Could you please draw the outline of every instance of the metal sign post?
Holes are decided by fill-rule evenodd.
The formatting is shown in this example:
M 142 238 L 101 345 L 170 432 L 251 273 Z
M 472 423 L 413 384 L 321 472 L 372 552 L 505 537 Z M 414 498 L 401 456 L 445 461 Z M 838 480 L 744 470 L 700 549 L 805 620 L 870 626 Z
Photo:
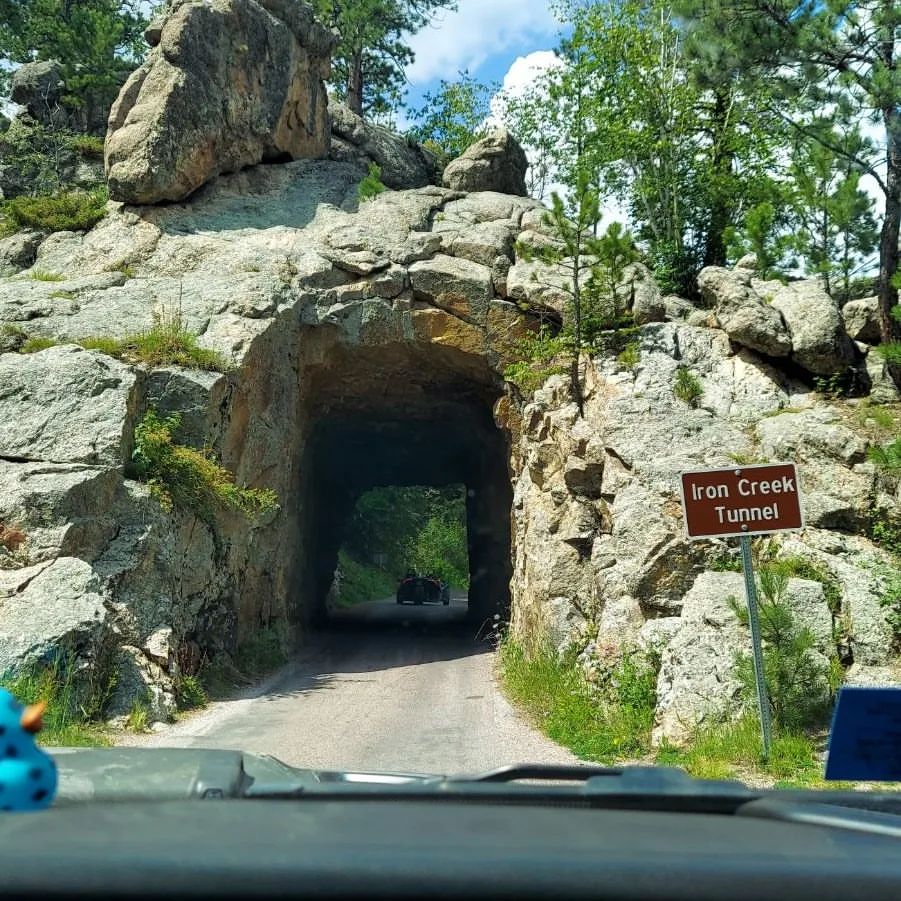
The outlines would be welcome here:
M 738 537 L 740 542 L 747 599 L 757 697 L 759 706 L 764 760 L 769 758 L 771 739 L 770 706 L 765 682 L 756 586 L 753 569 L 750 540 L 751 536 L 799 530 L 805 527 L 796 468 L 792 462 L 696 471 L 681 473 L 682 504 L 687 536 L 691 539 Z
M 770 707 L 765 681 L 756 587 L 751 552 L 751 538 L 743 534 L 739 539 L 740 543 L 747 600 L 752 647 L 753 662 L 760 717 L 764 763 L 769 759 L 771 740 L 771 730 Z

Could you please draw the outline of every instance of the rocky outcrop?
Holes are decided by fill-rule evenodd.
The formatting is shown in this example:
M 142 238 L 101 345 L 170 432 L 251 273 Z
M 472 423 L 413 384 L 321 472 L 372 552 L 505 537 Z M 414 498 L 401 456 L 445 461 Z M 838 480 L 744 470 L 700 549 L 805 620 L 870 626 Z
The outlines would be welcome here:
M 158 45 L 152 49 L 143 65 L 129 77 L 111 111 L 104 155 L 111 198 L 137 204 L 182 200 L 217 174 L 231 172 L 262 161 L 324 157 L 329 151 L 329 127 L 324 80 L 328 75 L 334 36 L 315 22 L 310 6 L 291 0 L 175 0 L 160 30 Z
M 449 188 L 466 192 L 491 191 L 513 195 L 526 196 L 525 174 L 528 164 L 524 151 L 514 137 L 505 129 L 498 129 L 473 144 L 459 157 L 448 164 L 443 173 L 443 184 Z
M 877 297 L 869 297 L 850 301 L 844 305 L 841 311 L 846 331 L 851 339 L 870 344 L 880 343 L 881 337 Z
M 372 162 L 380 168 L 380 179 L 388 188 L 399 189 L 422 187 L 436 182 L 436 159 L 419 145 L 389 129 L 366 121 L 339 101 L 332 99 L 329 103 L 329 114 L 332 133 L 329 157 L 335 161 L 354 163 L 364 175 Z

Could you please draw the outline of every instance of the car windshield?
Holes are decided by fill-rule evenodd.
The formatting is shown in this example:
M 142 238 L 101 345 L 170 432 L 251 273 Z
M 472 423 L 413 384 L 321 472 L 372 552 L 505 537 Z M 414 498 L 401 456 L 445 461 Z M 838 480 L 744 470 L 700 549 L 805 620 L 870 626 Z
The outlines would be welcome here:
M 81 746 L 236 749 L 316 770 L 463 775 L 519 763 L 665 766 L 757 787 L 870 787 L 898 776 L 869 730 L 901 692 L 901 74 L 901 30 L 894 0 L 799 5 L 757 0 L 591 0 L 517 3 L 467 0 L 184 0 L 159 2 L 0 3 L 0 676 L 13 757 Z M 836 707 L 844 750 L 829 749 Z M 38 805 L 53 801 L 50 787 L 26 793 Z

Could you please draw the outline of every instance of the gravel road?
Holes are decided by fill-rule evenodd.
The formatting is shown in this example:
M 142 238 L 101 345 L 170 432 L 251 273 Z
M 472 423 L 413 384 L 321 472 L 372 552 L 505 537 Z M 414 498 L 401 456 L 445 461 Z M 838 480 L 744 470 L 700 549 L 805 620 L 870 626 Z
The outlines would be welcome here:
M 488 642 L 475 640 L 473 627 L 465 622 L 466 596 L 456 596 L 450 606 L 397 607 L 393 599 L 368 603 L 335 613 L 327 630 L 311 636 L 308 647 L 281 671 L 248 696 L 211 704 L 209 708 L 154 735 L 131 738 L 121 743 L 149 746 L 231 748 L 274 755 L 287 763 L 303 767 L 455 774 L 473 773 L 506 764 L 524 762 L 575 763 L 577 759 L 526 724 L 503 697 L 494 674 L 495 657 Z

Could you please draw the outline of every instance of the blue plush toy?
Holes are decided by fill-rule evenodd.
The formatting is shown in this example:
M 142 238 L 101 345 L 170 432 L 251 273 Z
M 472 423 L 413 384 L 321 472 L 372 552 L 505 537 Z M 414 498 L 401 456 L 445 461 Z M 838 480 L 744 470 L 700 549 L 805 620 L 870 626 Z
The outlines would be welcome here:
M 35 736 L 42 727 L 41 717 L 46 705 L 42 703 L 27 706 L 23 706 L 7 691 L 0 689 L 0 811 L 17 811 L 42 809 L 51 806 L 57 787 L 57 772 L 54 760 L 36 745 Z

